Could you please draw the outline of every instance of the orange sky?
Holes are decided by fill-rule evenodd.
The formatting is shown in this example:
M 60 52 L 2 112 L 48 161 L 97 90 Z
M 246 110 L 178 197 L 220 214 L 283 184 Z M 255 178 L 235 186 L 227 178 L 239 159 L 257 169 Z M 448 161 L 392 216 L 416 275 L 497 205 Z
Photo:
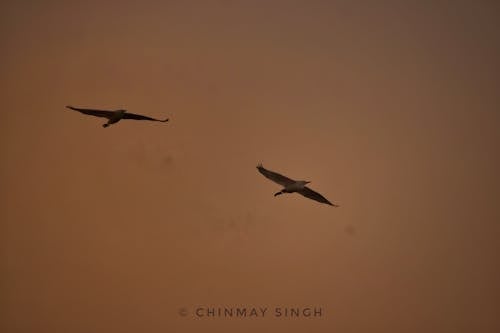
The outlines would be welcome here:
M 500 6 L 493 1 L 418 2 L 384 1 L 274 1 L 55 1 L 1 2 L 0 13 L 2 123 L 0 127 L 2 162 L 0 166 L 1 273 L 0 324 L 1 332 L 280 332 L 499 332 L 500 324 L 499 210 L 499 65 L 498 18 Z M 194 313 L 196 307 L 322 307 L 322 318 L 197 318 Z M 257 162 L 293 178 L 311 180 L 311 187 L 341 206 L 333 209 L 294 194 L 272 197 L 281 188 L 256 172 Z M 67 105 L 126 110 L 159 118 L 170 117 L 170 123 L 124 121 L 103 130 L 103 120 L 64 109 Z

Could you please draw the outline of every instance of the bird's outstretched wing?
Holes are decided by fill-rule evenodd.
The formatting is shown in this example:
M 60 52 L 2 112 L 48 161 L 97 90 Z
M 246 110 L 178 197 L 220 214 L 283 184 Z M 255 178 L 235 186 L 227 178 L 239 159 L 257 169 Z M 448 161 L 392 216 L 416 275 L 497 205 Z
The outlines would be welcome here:
M 130 113 L 125 113 L 123 117 L 123 119 L 127 119 L 142 120 L 157 121 L 162 122 L 166 122 L 170 119 L 167 118 L 163 120 L 153 118 L 146 116 Z
M 286 186 L 295 183 L 295 180 L 289 178 L 278 173 L 265 169 L 261 163 L 257 167 L 258 171 L 262 174 L 267 178 L 283 186 Z
M 304 188 L 298 191 L 296 191 L 305 197 L 306 197 L 319 202 L 334 206 L 334 207 L 338 207 L 338 205 L 334 204 L 329 201 L 324 197 L 320 194 L 314 191 L 307 187 L 304 187 Z
M 91 109 L 81 108 L 77 108 L 70 106 L 65 106 L 68 108 L 72 110 L 77 111 L 84 114 L 99 117 L 110 118 L 114 113 L 114 111 L 101 110 Z

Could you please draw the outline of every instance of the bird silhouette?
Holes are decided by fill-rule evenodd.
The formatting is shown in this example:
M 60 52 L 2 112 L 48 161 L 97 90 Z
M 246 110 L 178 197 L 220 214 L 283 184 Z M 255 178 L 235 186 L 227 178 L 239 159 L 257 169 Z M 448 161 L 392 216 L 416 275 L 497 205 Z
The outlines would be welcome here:
M 108 110 L 103 110 L 82 108 L 78 108 L 70 106 L 65 106 L 69 109 L 80 112 L 80 113 L 93 116 L 107 118 L 108 122 L 102 125 L 105 128 L 109 126 L 118 122 L 123 119 L 142 120 L 156 121 L 161 122 L 166 122 L 170 119 L 167 118 L 163 120 L 152 118 L 150 117 L 127 112 L 126 110 L 121 109 L 112 111 Z
M 279 184 L 285 188 L 273 195 L 276 196 L 286 193 L 292 193 L 296 192 L 310 199 L 326 204 L 336 207 L 338 207 L 338 205 L 332 203 L 320 194 L 305 186 L 306 184 L 311 183 L 310 181 L 296 180 L 291 179 L 278 173 L 274 172 L 264 168 L 262 164 L 259 164 L 257 167 L 258 171 L 267 178 Z

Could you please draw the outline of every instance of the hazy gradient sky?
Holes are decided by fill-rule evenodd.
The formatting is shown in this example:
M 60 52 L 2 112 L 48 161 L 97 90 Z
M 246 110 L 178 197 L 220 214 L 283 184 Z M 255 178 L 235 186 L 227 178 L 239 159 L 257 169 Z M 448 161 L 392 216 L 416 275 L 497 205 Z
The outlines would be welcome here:
M 3 1 L 0 5 L 0 55 L 2 118 L 0 125 L 0 217 L 1 223 L 0 332 L 305 332 L 500 332 L 500 217 L 498 205 L 500 180 L 499 25 L 500 5 L 493 1 L 57 1 Z M 322 307 L 322 318 L 196 318 L 192 312 L 198 306 Z M 281 188 L 260 175 L 254 167 L 259 163 L 294 178 L 312 180 L 311 187 L 340 205 L 339 209 L 319 204 L 296 194 L 272 197 Z M 124 121 L 103 130 L 104 119 L 89 117 L 64 109 L 66 105 L 116 109 L 172 119 L 168 124 Z M 188 317 L 177 314 L 186 307 Z

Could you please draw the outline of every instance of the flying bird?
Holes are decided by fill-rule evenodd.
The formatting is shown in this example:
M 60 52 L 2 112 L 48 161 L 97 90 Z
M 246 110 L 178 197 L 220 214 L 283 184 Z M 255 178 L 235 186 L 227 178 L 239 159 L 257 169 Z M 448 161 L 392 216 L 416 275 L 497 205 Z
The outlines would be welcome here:
M 286 193 L 291 193 L 295 192 L 300 194 L 310 199 L 326 204 L 336 207 L 338 207 L 338 205 L 332 203 L 320 194 L 312 190 L 306 186 L 311 181 L 295 180 L 291 179 L 278 173 L 265 169 L 261 163 L 257 167 L 258 171 L 262 174 L 267 178 L 279 184 L 285 188 L 273 195 L 276 196 Z
M 90 109 L 82 108 L 78 108 L 70 106 L 65 106 L 72 110 L 77 111 L 83 114 L 106 118 L 108 119 L 108 122 L 102 125 L 105 128 L 109 126 L 118 122 L 123 119 L 144 120 L 166 122 L 170 119 L 167 118 L 163 120 L 153 118 L 146 116 L 131 113 L 127 113 L 127 110 L 120 109 L 114 111 L 104 110 Z

